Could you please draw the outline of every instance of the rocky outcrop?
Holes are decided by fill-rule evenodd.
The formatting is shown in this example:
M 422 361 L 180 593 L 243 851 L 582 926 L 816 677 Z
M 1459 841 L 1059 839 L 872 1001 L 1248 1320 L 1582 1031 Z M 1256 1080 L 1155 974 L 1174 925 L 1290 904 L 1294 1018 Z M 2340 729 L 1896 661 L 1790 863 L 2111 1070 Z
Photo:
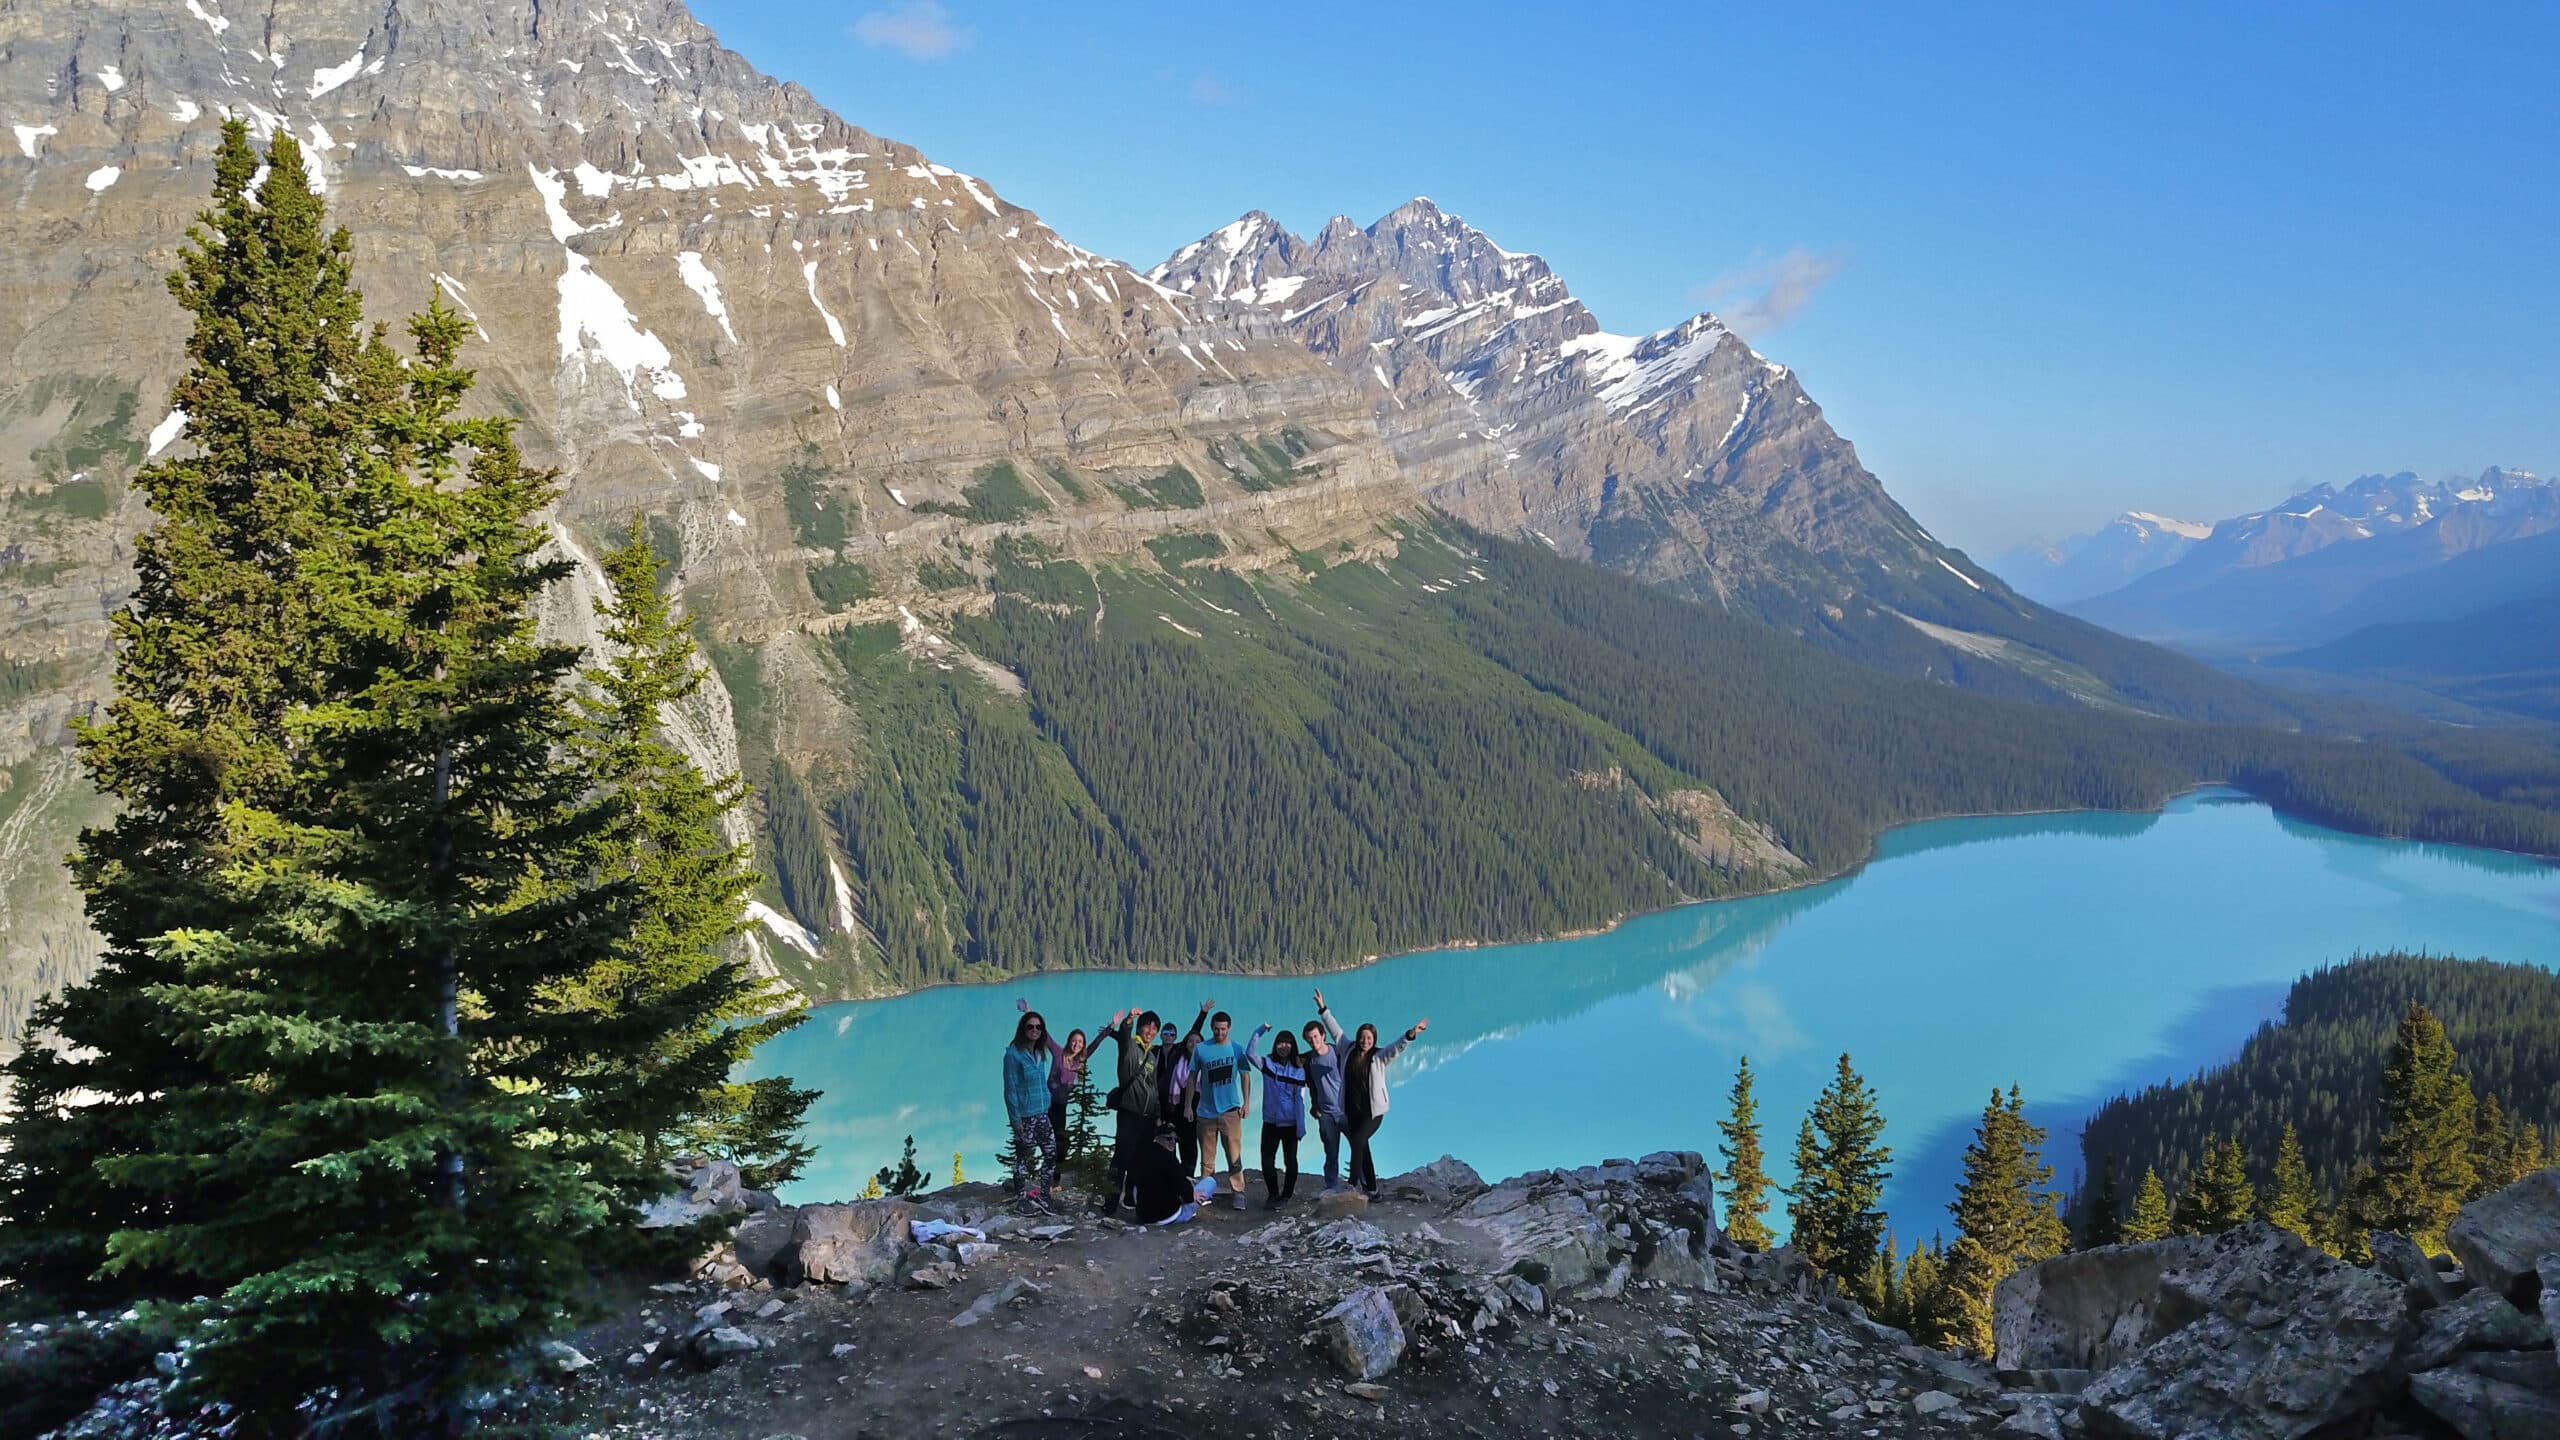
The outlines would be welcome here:
M 2398 1366 L 2409 1319 L 2403 1288 L 2382 1275 L 2323 1256 L 2283 1230 L 2259 1222 L 2214 1239 L 2209 1247 L 2163 1275 L 2161 1303 L 2152 1320 L 2167 1333 L 2103 1374 L 2082 1394 L 2083 1416 L 2091 1434 L 2145 1440 L 2209 1434 L 2236 1440 L 2304 1440 L 2380 1407 L 2406 1375 Z
M 2473 1284 L 2496 1290 L 2520 1305 L 2537 1305 L 2543 1287 L 2538 1268 L 2543 1256 L 2560 1255 L 2560 1169 L 2543 1170 L 2464 1208 L 2445 1232 L 2446 1247 L 2460 1260 L 2464 1273 Z
M 784 1268 L 791 1278 L 808 1283 L 839 1284 L 859 1287 L 884 1284 L 897 1278 L 900 1261 L 911 1242 L 908 1226 L 918 1213 L 912 1204 L 897 1199 L 799 1206 L 795 1213 Z
M 2545 1277 L 2560 1279 L 2560 1230 L 2553 1229 L 2560 1170 L 2542 1172 L 2464 1208 L 2447 1235 L 2464 1265 L 2451 1274 L 2403 1236 L 2376 1234 L 2373 1269 L 2338 1261 L 2263 1223 L 2214 1237 L 2191 1237 L 2070 1254 L 2006 1277 L 1996 1292 L 1994 1326 L 2003 1375 L 2065 1393 L 2068 1401 L 2018 1413 L 2016 1433 L 2154 1440 L 2191 1435 L 2276 1440 L 2365 1433 L 2382 1423 L 2441 1424 L 2468 1440 L 2560 1435 L 2560 1364 Z

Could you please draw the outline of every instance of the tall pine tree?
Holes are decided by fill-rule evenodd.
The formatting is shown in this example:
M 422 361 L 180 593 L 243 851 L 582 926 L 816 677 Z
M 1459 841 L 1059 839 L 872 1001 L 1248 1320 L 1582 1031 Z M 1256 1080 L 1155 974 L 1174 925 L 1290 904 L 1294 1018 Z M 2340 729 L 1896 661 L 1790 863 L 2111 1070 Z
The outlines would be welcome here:
M 630 882 L 633 908 L 625 934 L 606 959 L 558 990 L 553 1002 L 569 1023 L 563 1037 L 575 1050 L 570 1079 L 609 1138 L 594 1161 L 629 1205 L 644 1203 L 667 1185 L 663 1162 L 678 1147 L 735 1160 L 750 1185 L 770 1188 L 794 1177 L 814 1150 L 796 1139 L 801 1119 L 818 1092 L 796 1088 L 788 1077 L 730 1078 L 756 1047 L 807 1018 L 788 992 L 731 957 L 754 876 L 748 847 L 725 843 L 718 827 L 746 796 L 736 776 L 709 779 L 665 735 L 665 717 L 700 691 L 703 673 L 691 636 L 656 585 L 660 557 L 636 518 L 624 542 L 601 560 L 608 594 L 596 602 L 605 658 L 585 669 L 574 746 L 595 786 L 589 848 L 574 884 L 606 877 Z
M 1771 1248 L 1774 1239 L 1765 1218 L 1770 1206 L 1771 1182 L 1766 1174 L 1754 1084 L 1748 1055 L 1741 1057 L 1729 1097 L 1729 1116 L 1717 1124 L 1722 1142 L 1717 1150 L 1724 1163 L 1725 1234 L 1735 1243 L 1760 1252 Z
M 1879 1142 L 1885 1123 L 1874 1094 L 1843 1053 L 1833 1082 L 1821 1093 L 1799 1132 L 1796 1157 L 1797 1180 L 1790 1190 L 1791 1245 L 1812 1264 L 1870 1306 L 1881 1302 L 1864 1281 L 1880 1251 L 1886 1223 L 1881 1204 L 1884 1183 L 1890 1176 L 1891 1150 Z
M 2048 1132 L 2025 1119 L 2020 1090 L 2013 1085 L 2005 1098 L 1994 1089 L 1964 1159 L 1963 1176 L 1950 1209 L 1958 1228 L 1958 1243 L 1949 1250 L 1945 1281 L 1948 1291 L 1949 1341 L 1987 1353 L 1991 1347 L 1991 1302 L 1998 1281 L 2017 1268 L 2060 1254 L 2069 1238 L 2050 1185 L 2053 1171 L 2040 1152 Z
M 2355 1198 L 2361 1228 L 2403 1232 L 2430 1250 L 2441 1250 L 2444 1230 L 2462 1204 L 2472 1195 L 2477 1176 L 2472 1157 L 2475 1103 L 2467 1080 L 2455 1069 L 2455 1056 L 2439 1018 L 2412 1000 L 2399 1024 L 2385 1069 L 2382 1105 L 2385 1126 L 2370 1175 L 2365 1176 Z
M 193 230 L 171 290 L 196 319 L 177 399 L 190 449 L 137 475 L 157 520 L 137 542 L 134 602 L 117 614 L 116 699 L 79 737 L 82 760 L 118 815 L 84 837 L 72 868 L 107 950 L 96 976 L 49 1003 L 11 1074 L 0 1266 L 21 1285 L 76 1297 L 166 1297 L 197 1339 L 174 1399 L 229 1403 L 242 1433 L 451 1434 L 470 1424 L 463 1401 L 508 1379 L 535 1339 L 566 1324 L 613 1193 L 593 1164 L 629 1132 L 595 1056 L 659 1050 L 640 1020 L 612 1035 L 560 999 L 632 949 L 640 919 L 665 902 L 635 872 L 592 865 L 616 820 L 566 692 L 578 652 L 535 638 L 533 603 L 567 568 L 540 555 L 554 478 L 522 465 L 507 421 L 460 415 L 472 378 L 455 362 L 468 325 L 439 304 L 410 321 L 408 356 L 363 321 L 345 231 L 329 232 L 296 143 L 280 133 L 260 160 L 235 122 L 216 155 L 214 203 Z

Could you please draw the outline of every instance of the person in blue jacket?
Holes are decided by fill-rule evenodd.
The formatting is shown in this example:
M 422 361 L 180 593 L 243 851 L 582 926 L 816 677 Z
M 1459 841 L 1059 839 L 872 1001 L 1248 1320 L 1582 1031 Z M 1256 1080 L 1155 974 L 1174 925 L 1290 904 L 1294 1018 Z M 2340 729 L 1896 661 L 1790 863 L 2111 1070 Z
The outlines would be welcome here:
M 1307 1073 L 1299 1063 L 1296 1035 L 1283 1030 L 1273 1041 L 1269 1057 L 1258 1054 L 1262 1038 L 1274 1028 L 1267 1021 L 1254 1032 L 1247 1051 L 1247 1063 L 1269 1078 L 1261 1112 L 1260 1159 L 1266 1194 L 1266 1208 L 1275 1209 L 1293 1197 L 1299 1174 L 1298 1145 L 1305 1131 Z M 1274 1161 L 1285 1153 L 1287 1166 L 1284 1180 Z
M 1026 1208 L 1045 1213 L 1056 1213 L 1052 1196 L 1059 1172 L 1060 1152 L 1050 1118 L 1049 1051 L 1045 1020 L 1039 1012 L 1026 1010 L 1020 1017 L 1012 1043 L 1006 1047 L 1003 1064 L 1004 1097 L 1013 1135 L 1013 1173 Z

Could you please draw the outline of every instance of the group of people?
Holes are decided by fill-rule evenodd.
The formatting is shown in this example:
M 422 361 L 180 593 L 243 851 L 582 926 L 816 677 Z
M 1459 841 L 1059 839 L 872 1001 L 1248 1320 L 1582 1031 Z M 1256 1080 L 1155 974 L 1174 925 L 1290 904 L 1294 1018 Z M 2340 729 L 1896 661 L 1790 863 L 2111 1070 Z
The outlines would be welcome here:
M 1117 1077 L 1105 1101 L 1117 1121 L 1104 1215 L 1129 1207 L 1142 1224 L 1188 1218 L 1195 1206 L 1215 1201 L 1220 1148 L 1232 1205 L 1246 1208 L 1242 1133 L 1257 1074 L 1264 1082 L 1259 1149 L 1267 1208 L 1278 1208 L 1294 1199 L 1299 1175 L 1299 1142 L 1312 1122 L 1322 1141 L 1325 1190 L 1350 1186 L 1375 1195 L 1378 1180 L 1371 1146 L 1389 1110 L 1386 1068 L 1429 1026 L 1427 1017 L 1381 1047 L 1376 1025 L 1363 1023 L 1349 1037 L 1315 990 L 1316 1018 L 1274 1037 L 1266 1055 L 1261 1046 L 1274 1027 L 1267 1021 L 1239 1044 L 1230 1015 L 1204 1000 L 1188 1031 L 1176 1040 L 1157 1011 L 1118 1010 L 1097 1035 L 1118 1045 Z M 1018 1000 L 1021 1015 L 1004 1059 L 1004 1093 L 1013 1135 L 1013 1175 L 1026 1207 L 1054 1214 L 1068 1098 L 1084 1080 L 1093 1052 L 1083 1029 L 1055 1040 L 1041 1015 Z

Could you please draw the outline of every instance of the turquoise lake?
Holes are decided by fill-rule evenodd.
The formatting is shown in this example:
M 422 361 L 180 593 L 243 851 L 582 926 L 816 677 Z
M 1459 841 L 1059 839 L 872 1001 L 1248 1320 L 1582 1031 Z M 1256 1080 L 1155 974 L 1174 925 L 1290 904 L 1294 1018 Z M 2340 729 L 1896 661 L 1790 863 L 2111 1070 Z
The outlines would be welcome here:
M 2201 791 L 2152 814 L 2104 813 L 1937 821 L 1889 832 L 1864 870 L 1817 887 L 1649 914 L 1599 937 L 1409 954 L 1318 979 L 1089 972 L 826 1007 L 757 1062 L 826 1090 L 809 1127 L 821 1152 L 786 1199 L 848 1198 L 914 1134 L 921 1162 L 943 1184 L 956 1149 L 971 1179 L 995 1179 L 1005 1128 L 999 1065 L 1022 996 L 1055 1030 L 1096 1029 L 1119 1007 L 1153 1008 L 1186 1024 L 1205 997 L 1236 1015 L 1240 1034 L 1266 1019 L 1292 1028 L 1312 1018 L 1311 987 L 1320 983 L 1345 1026 L 1373 1020 L 1387 1038 L 1426 1015 L 1431 1029 L 1392 1067 L 1392 1110 L 1375 1144 L 1381 1175 L 1454 1152 L 1490 1178 L 1668 1148 L 1710 1153 L 1738 1055 L 1752 1056 L 1773 1172 L 1781 1172 L 1799 1121 L 1844 1049 L 1880 1092 L 1896 1163 L 1888 1203 L 1906 1242 L 1942 1227 L 1962 1148 L 1992 1086 L 2021 1085 L 2064 1181 L 2078 1170 L 2077 1123 L 2105 1097 L 2228 1058 L 2261 1022 L 2279 1015 L 2287 985 L 2306 970 L 2364 952 L 2399 948 L 2560 966 L 2560 866 L 2499 853 L 2353 836 L 2288 818 L 2231 791 Z M 1321 1168 L 1311 1134 L 1301 1164 Z

